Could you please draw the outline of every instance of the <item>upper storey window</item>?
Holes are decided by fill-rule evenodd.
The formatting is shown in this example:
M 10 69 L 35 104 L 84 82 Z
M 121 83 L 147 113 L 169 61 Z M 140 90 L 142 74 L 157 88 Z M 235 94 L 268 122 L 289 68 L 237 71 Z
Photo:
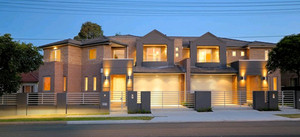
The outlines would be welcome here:
M 53 49 L 50 53 L 50 61 L 61 61 L 61 50 L 57 49 Z
M 113 49 L 113 59 L 124 59 L 125 57 L 125 50 L 123 49 Z
M 202 63 L 218 62 L 220 62 L 219 55 L 219 47 L 217 46 L 197 46 L 197 62 Z
M 97 53 L 96 54 L 96 49 L 89 49 L 89 59 L 91 60 L 96 59 Z
M 167 45 L 144 45 L 143 52 L 144 54 L 143 61 L 167 61 Z
M 268 60 L 268 56 L 269 52 L 268 50 L 265 50 L 265 60 Z

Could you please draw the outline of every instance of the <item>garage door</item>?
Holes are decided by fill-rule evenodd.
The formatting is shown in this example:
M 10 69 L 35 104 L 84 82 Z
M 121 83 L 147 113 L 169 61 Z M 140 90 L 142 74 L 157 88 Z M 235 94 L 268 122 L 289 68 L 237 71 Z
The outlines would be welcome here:
M 232 76 L 230 75 L 192 75 L 191 78 L 191 90 L 194 91 L 212 91 L 212 104 L 215 105 L 219 105 L 224 104 L 224 101 L 227 104 L 232 104 Z
M 134 91 L 151 91 L 151 105 L 154 106 L 163 106 L 161 105 L 168 106 L 176 106 L 180 104 L 179 102 L 180 100 L 181 92 L 180 75 L 168 75 L 164 74 L 150 75 L 147 74 L 143 75 L 134 75 Z

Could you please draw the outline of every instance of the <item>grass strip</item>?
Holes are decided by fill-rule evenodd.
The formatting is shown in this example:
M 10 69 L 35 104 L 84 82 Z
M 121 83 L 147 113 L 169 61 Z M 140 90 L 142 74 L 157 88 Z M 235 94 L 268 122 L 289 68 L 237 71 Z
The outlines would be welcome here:
M 100 120 L 150 120 L 154 117 L 147 116 L 144 116 L 140 117 L 62 117 L 44 118 L 25 118 L 7 119 L 0 119 L 0 122 L 30 122 L 47 121 L 83 121 Z
M 289 118 L 300 118 L 300 114 L 277 114 L 275 115 Z

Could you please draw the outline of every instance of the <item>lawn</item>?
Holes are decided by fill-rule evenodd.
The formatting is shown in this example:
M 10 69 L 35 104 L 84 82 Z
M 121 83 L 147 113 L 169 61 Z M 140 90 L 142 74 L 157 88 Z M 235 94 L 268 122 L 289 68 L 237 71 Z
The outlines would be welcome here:
M 6 119 L 0 119 L 0 122 L 32 122 L 49 121 L 82 121 L 99 120 L 150 120 L 154 117 L 147 116 L 144 116 L 140 117 L 61 117 L 43 118 L 24 118 Z
M 276 115 L 289 118 L 300 118 L 300 114 L 276 114 Z

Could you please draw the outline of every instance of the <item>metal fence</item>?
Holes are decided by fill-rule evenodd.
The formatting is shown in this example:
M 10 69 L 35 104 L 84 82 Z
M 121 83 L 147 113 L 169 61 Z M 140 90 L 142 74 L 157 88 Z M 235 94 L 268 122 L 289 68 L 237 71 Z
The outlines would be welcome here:
M 28 93 L 27 98 L 27 104 L 30 105 L 56 105 L 56 93 Z
M 182 91 L 150 91 L 151 93 L 151 107 L 154 108 L 173 108 L 188 107 L 193 107 L 194 103 L 194 98 L 193 93 L 191 93 L 187 94 L 186 92 Z M 140 97 L 141 99 L 141 92 L 143 91 L 137 91 L 137 102 L 139 103 L 141 102 Z
M 74 105 L 99 105 L 100 101 L 99 92 L 84 92 L 86 93 L 82 92 L 84 93 L 67 93 L 67 104 Z
M 281 107 L 284 108 L 284 107 L 289 108 L 287 107 L 293 108 L 295 104 L 294 103 L 295 98 L 294 94 L 295 96 L 295 91 L 293 90 L 286 90 L 278 92 L 278 102 Z
M 3 94 L 0 98 L 0 105 L 17 105 L 17 98 L 16 94 Z

